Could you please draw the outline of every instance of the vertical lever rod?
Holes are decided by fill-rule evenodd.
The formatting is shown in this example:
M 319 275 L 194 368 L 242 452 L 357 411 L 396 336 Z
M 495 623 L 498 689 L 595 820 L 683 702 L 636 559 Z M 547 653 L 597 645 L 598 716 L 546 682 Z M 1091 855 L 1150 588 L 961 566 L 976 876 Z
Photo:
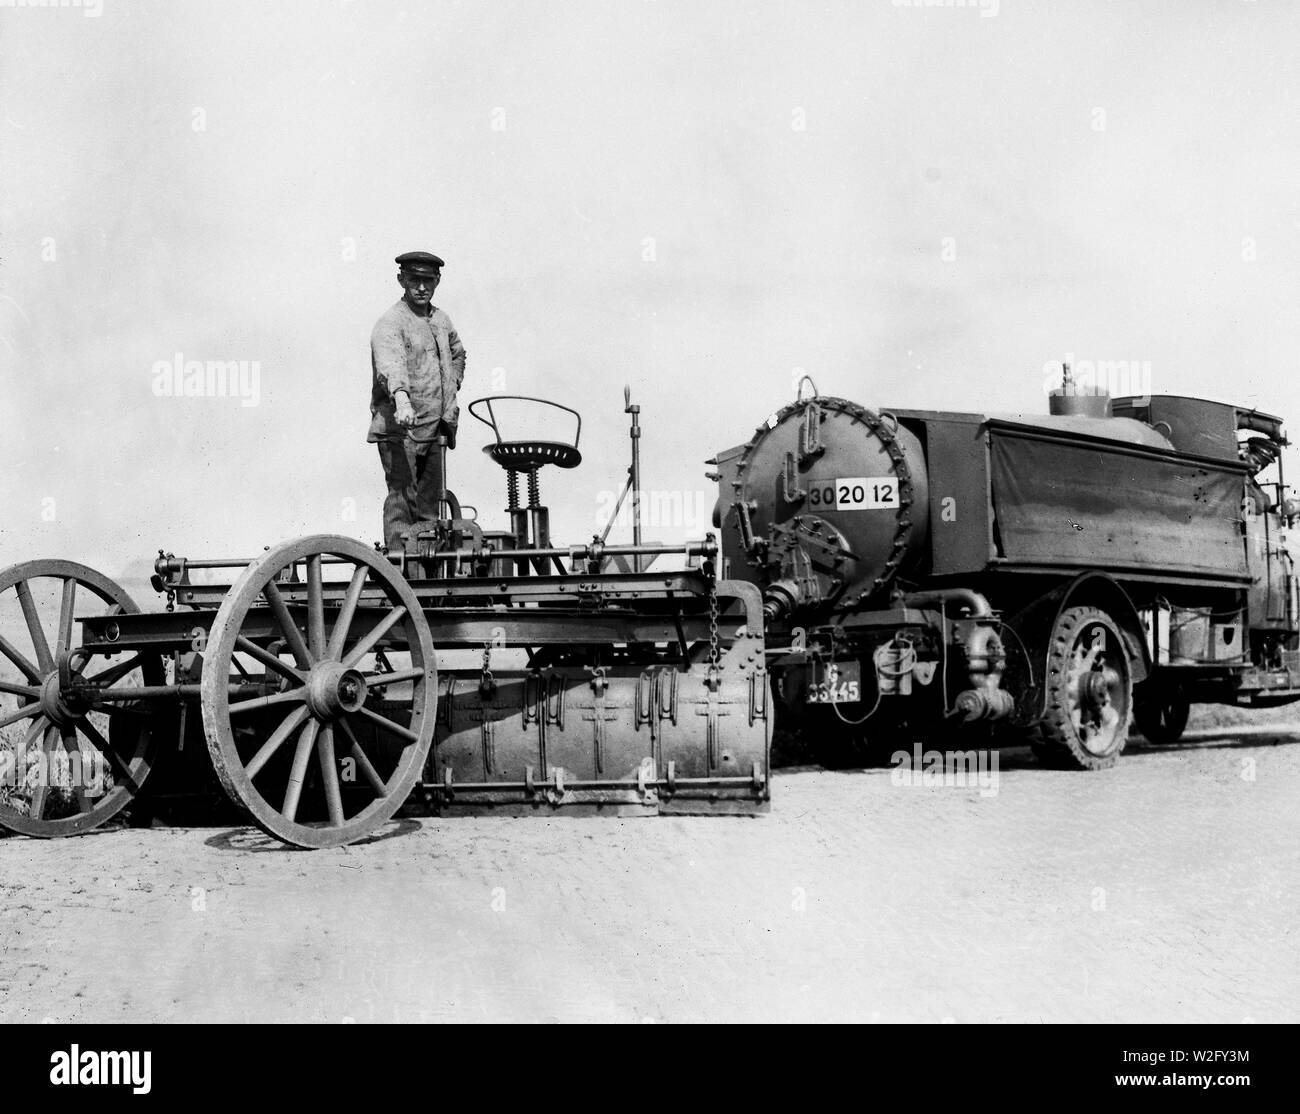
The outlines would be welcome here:
M 630 385 L 625 385 L 625 412 L 631 415 L 630 437 L 631 441 L 631 462 L 629 473 L 632 494 L 633 538 L 633 546 L 640 546 L 642 539 L 641 512 L 641 501 L 640 454 L 639 450 L 640 430 L 639 420 L 640 406 L 631 403 Z M 639 554 L 634 557 L 634 571 L 642 572 L 642 559 Z

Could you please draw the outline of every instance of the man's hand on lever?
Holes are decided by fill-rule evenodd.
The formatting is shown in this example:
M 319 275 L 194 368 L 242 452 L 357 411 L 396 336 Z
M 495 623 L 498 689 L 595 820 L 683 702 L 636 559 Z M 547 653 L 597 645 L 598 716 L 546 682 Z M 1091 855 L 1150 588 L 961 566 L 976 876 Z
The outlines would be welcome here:
M 394 393 L 395 417 L 398 424 L 404 428 L 410 428 L 416 424 L 416 415 L 407 392 L 402 389 Z

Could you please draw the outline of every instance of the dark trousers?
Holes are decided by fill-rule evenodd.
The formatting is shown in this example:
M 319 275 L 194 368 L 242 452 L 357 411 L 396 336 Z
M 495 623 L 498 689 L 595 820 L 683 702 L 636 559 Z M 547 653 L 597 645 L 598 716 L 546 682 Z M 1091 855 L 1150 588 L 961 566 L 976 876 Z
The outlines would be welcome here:
M 418 442 L 408 439 L 401 441 L 381 441 L 377 444 L 388 490 L 383 509 L 384 543 L 391 552 L 403 548 L 403 535 L 414 523 L 438 518 L 438 498 L 443 484 L 440 448 L 435 441 Z

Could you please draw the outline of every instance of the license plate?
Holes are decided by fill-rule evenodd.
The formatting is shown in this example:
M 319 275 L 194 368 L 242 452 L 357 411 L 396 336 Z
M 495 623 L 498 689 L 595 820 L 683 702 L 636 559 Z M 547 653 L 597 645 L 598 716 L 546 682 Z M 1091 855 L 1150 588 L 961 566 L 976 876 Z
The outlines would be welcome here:
M 857 662 L 814 664 L 807 692 L 806 703 L 840 704 L 861 701 L 861 665 Z

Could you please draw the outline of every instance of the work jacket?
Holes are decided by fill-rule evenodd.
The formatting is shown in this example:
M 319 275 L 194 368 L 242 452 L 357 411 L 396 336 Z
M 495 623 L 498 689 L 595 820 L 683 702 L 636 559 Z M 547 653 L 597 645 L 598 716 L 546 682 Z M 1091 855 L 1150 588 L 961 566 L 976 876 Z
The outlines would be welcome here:
M 372 368 L 371 421 L 367 441 L 372 442 L 407 439 L 429 442 L 439 433 L 439 421 L 449 424 L 453 438 L 459 412 L 455 394 L 463 378 L 466 353 L 448 315 L 433 306 L 428 316 L 419 315 L 402 299 L 384 313 L 374 327 L 371 338 Z M 406 390 L 416 414 L 417 424 L 408 430 L 397 424 L 393 396 L 397 390 Z

